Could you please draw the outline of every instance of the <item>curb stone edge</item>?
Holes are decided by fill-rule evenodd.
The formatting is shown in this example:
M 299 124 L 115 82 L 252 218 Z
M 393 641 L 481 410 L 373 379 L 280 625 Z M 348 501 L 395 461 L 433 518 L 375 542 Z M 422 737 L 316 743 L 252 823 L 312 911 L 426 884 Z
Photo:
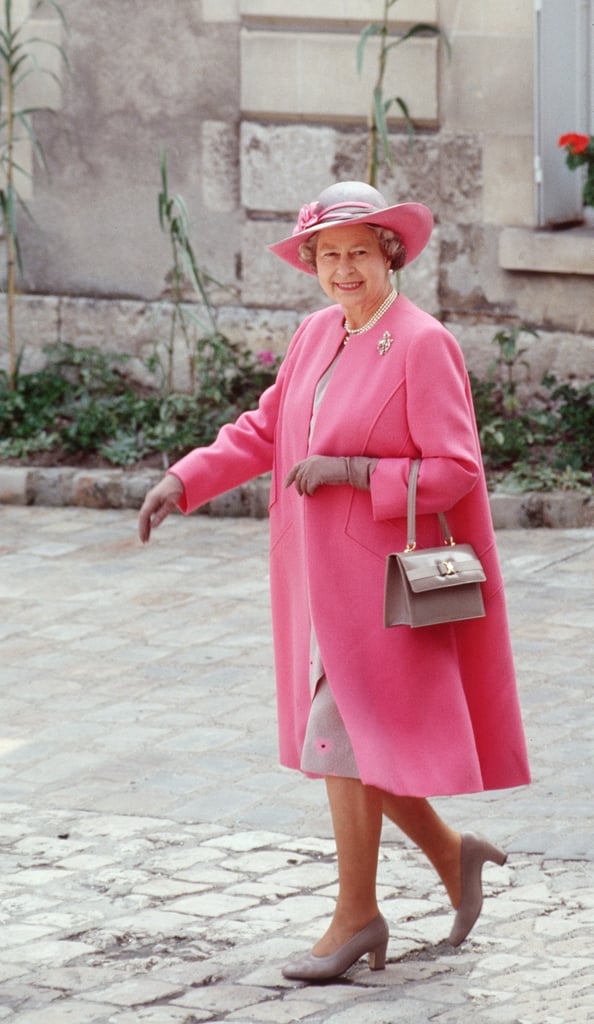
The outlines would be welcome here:
M 0 504 L 53 507 L 73 506 L 100 509 L 139 509 L 146 492 L 163 476 L 163 470 L 87 470 L 70 467 L 28 467 L 0 466 Z M 594 496 L 581 492 L 528 492 L 517 494 L 495 492 L 490 495 L 491 512 L 496 529 L 539 528 L 594 528 Z M 212 516 L 266 518 L 268 514 L 269 476 L 263 476 L 225 493 L 202 507 L 198 513 Z

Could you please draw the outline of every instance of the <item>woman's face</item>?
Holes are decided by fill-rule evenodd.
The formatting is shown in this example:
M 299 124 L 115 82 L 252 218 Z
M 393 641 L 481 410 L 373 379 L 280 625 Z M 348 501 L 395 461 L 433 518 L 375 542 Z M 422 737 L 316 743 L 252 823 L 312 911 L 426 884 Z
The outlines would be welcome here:
M 329 298 L 343 307 L 349 323 L 353 326 L 353 318 L 366 320 L 372 315 L 387 295 L 389 288 L 389 262 L 382 252 L 377 235 L 368 225 L 357 225 L 326 228 L 319 233 L 316 252 L 316 268 L 321 287 Z

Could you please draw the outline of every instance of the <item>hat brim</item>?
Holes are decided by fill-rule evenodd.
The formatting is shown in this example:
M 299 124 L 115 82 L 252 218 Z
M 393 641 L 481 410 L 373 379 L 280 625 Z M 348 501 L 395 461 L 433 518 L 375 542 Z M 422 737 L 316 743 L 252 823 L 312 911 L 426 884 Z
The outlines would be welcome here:
M 299 255 L 299 246 L 313 235 L 329 228 L 347 227 L 359 224 L 367 224 L 388 228 L 398 234 L 402 241 L 406 251 L 406 257 L 403 265 L 407 265 L 417 257 L 426 246 L 430 238 L 434 223 L 434 218 L 428 207 L 419 203 L 404 203 L 373 212 L 342 220 L 330 220 L 317 224 L 269 246 L 268 249 L 281 259 L 297 269 L 316 277 L 316 271 L 302 261 Z

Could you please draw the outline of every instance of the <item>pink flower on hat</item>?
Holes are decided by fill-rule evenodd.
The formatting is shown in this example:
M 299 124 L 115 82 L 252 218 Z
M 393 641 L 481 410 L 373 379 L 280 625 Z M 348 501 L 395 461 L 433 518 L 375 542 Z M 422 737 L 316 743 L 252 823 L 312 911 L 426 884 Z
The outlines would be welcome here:
M 299 211 L 296 226 L 292 233 L 294 235 L 314 226 L 318 223 L 322 208 L 317 201 L 310 204 L 304 204 Z

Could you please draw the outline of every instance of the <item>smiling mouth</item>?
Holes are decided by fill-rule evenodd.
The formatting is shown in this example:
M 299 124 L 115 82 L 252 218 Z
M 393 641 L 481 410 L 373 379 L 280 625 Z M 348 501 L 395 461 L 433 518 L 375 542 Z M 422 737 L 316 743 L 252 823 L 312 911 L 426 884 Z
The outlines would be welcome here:
M 340 289 L 340 290 L 353 291 L 357 289 L 361 286 L 361 282 L 352 282 L 348 283 L 344 282 L 336 282 L 336 287 Z

